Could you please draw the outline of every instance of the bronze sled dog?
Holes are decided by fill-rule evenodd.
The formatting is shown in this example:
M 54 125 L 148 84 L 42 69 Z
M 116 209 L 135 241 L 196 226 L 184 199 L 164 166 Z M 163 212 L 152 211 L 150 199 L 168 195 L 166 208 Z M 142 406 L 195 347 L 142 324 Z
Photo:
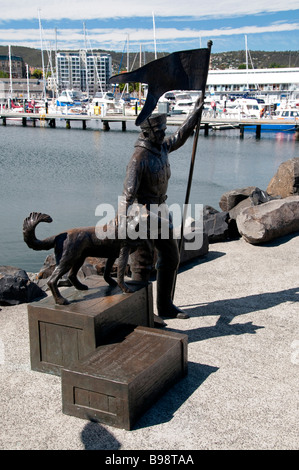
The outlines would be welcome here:
M 48 285 L 57 304 L 64 305 L 70 303 L 60 293 L 58 289 L 58 282 L 61 277 L 69 271 L 68 279 L 77 290 L 86 290 L 89 288 L 80 282 L 76 276 L 85 259 L 89 256 L 107 258 L 104 274 L 104 278 L 107 283 L 112 286 L 118 285 L 124 292 L 133 292 L 124 281 L 125 271 L 127 265 L 129 254 L 136 250 L 137 246 L 148 241 L 146 240 L 117 239 L 117 232 L 115 240 L 107 238 L 101 239 L 97 238 L 95 231 L 95 227 L 88 227 L 71 229 L 43 240 L 38 240 L 35 235 L 35 228 L 41 222 L 52 223 L 52 218 L 46 214 L 33 212 L 24 220 L 23 227 L 23 232 L 24 240 L 28 246 L 34 250 L 48 250 L 54 248 L 56 262 L 56 266 L 48 281 Z M 111 278 L 111 270 L 114 263 L 118 257 L 117 282 Z

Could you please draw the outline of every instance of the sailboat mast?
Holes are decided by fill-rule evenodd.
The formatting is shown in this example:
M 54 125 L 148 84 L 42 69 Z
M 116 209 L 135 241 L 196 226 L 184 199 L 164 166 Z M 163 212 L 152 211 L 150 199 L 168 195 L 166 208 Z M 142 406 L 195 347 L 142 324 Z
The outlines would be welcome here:
M 152 12 L 153 20 L 153 25 L 154 41 L 154 47 L 155 55 L 155 59 L 157 59 L 156 41 L 156 35 L 155 20 L 154 12 Z
M 139 62 L 139 67 L 141 67 L 142 63 L 142 46 L 140 43 L 140 47 Z M 140 81 L 139 86 L 139 105 L 141 105 L 141 89 L 142 85 Z
M 129 72 L 130 71 L 129 66 L 129 34 L 127 34 L 127 72 Z M 125 87 L 125 88 L 129 94 L 129 83 L 127 83 Z
M 88 74 L 88 59 L 87 48 L 86 35 L 86 31 L 85 22 L 83 23 L 84 33 L 84 37 L 85 53 L 86 59 L 85 63 L 86 67 L 86 87 L 87 97 L 89 100 L 89 91 Z
M 38 11 L 39 27 L 40 33 L 41 51 L 42 64 L 43 82 L 43 90 L 44 98 L 46 101 L 46 94 L 45 77 L 45 73 L 44 60 L 43 49 L 42 32 L 41 22 L 40 13 L 40 8 Z
M 12 69 L 11 52 L 11 47 L 9 44 L 8 48 L 9 46 L 9 65 L 10 81 L 10 98 L 12 99 L 13 88 L 12 85 Z
M 29 68 L 28 64 L 26 64 L 26 68 L 27 82 L 27 99 L 29 102 L 30 98 L 29 83 Z
M 57 28 L 55 28 L 55 96 L 57 100 L 59 91 L 58 90 L 59 86 L 58 81 L 58 69 L 57 48 Z
M 247 39 L 247 35 L 245 35 L 245 43 L 246 59 L 246 66 L 247 82 L 247 89 L 249 89 L 248 74 L 248 52 Z

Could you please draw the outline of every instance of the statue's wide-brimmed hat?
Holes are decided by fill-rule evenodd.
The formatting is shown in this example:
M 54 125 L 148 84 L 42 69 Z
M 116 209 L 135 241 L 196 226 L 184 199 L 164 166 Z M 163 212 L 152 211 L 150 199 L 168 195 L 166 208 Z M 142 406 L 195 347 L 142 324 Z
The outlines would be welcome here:
M 167 119 L 167 115 L 165 114 L 152 114 L 140 124 L 141 129 L 147 130 L 150 129 L 165 129 L 166 127 Z

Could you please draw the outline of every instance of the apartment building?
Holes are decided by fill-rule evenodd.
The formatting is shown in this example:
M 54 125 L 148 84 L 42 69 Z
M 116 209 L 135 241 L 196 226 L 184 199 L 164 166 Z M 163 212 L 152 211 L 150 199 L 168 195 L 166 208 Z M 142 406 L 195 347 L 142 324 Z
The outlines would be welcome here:
M 25 64 L 22 58 L 18 56 L 11 56 L 11 74 L 12 78 L 21 78 L 21 79 L 26 77 L 26 69 Z M 0 55 L 0 71 L 4 73 L 5 75 L 10 76 L 10 64 L 9 55 Z
M 65 89 L 69 89 L 80 90 L 92 96 L 99 91 L 107 91 L 109 87 L 109 78 L 112 73 L 112 60 L 110 54 L 95 52 L 86 52 L 84 49 L 79 51 L 75 51 L 59 52 L 57 55 L 57 69 L 58 89 L 59 93 Z

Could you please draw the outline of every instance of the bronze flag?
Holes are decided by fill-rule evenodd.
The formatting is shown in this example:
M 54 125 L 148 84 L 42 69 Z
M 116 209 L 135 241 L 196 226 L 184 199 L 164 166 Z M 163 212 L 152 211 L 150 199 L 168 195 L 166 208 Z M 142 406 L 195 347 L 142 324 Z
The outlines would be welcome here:
M 142 110 L 135 121 L 135 125 L 140 125 L 152 112 L 155 108 L 160 97 L 166 92 L 172 90 L 200 90 L 204 95 L 209 66 L 210 54 L 212 43 L 210 40 L 207 48 L 182 51 L 175 52 L 167 56 L 153 61 L 131 72 L 123 73 L 110 77 L 110 83 L 121 83 L 138 82 L 148 84 L 148 92 L 145 104 Z

